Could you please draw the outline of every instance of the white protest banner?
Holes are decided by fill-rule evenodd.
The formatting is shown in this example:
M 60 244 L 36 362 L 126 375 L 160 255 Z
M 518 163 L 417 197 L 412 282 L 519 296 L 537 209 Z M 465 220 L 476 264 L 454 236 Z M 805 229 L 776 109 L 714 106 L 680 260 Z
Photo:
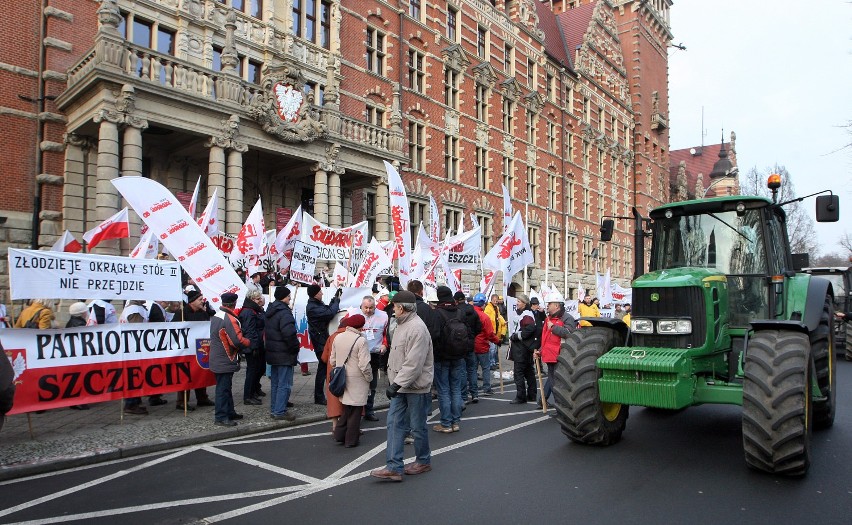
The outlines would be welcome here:
M 344 228 L 332 228 L 317 221 L 310 214 L 303 212 L 303 228 L 300 241 L 320 247 L 319 260 L 349 261 L 351 248 L 365 247 L 368 230 L 368 225 L 366 221 Z
M 235 244 L 229 258 L 232 263 L 245 259 L 247 268 L 247 275 L 251 275 L 258 271 L 260 267 L 260 263 L 259 259 L 263 252 L 263 240 L 265 233 L 265 228 L 261 200 L 259 197 L 237 236 Z
M 313 277 L 315 274 L 315 270 L 317 259 L 320 249 L 316 246 L 297 241 L 294 246 L 290 268 L 290 279 L 296 282 L 308 285 L 313 283 Z
M 614 282 L 612 284 L 612 290 L 613 302 L 623 304 L 628 303 L 632 303 L 632 288 L 629 287 L 625 288 Z
M 578 300 L 568 300 L 564 302 L 566 312 L 570 313 L 575 319 L 579 318 L 578 306 L 579 302 Z
M 488 270 L 484 271 L 483 278 L 480 282 L 480 293 L 487 295 L 490 291 L 494 283 L 497 273 L 495 270 Z
M 524 267 L 533 262 L 533 255 L 527 238 L 527 234 L 519 211 L 513 218 L 508 228 L 495 245 L 488 253 L 483 260 L 484 268 L 503 271 L 505 280 L 508 280 Z
M 0 352 L 0 359 L 9 359 L 13 366 L 16 389 L 12 414 L 165 393 L 215 385 L 215 377 L 209 370 L 209 322 L 175 322 L 171 323 L 115 324 L 63 329 L 28 329 L 6 330 L 2 333 L 5 353 Z
M 45 298 L 68 299 L 100 299 L 115 298 L 141 300 L 179 300 L 181 296 L 181 274 L 177 262 L 133 259 L 126 257 L 63 252 L 29 250 L 9 248 L 8 252 L 11 299 Z
M 284 228 L 279 232 L 274 241 L 279 258 L 277 262 L 282 272 L 288 270 L 295 243 L 300 239 L 302 227 L 302 210 L 300 205 L 290 218 Z
M 509 227 L 512 217 L 512 209 L 511 200 L 508 188 L 504 185 L 502 185 L 503 195 L 503 233 L 505 233 Z
M 156 259 L 158 253 L 159 241 L 152 230 L 148 229 L 141 237 L 137 246 L 130 252 L 129 257 L 135 259 Z
M 469 231 L 463 232 L 449 238 L 447 242 L 447 261 L 451 269 L 479 269 L 480 265 L 481 241 L 481 228 L 478 227 Z
M 220 295 L 229 292 L 238 294 L 238 304 L 242 304 L 246 291 L 246 286 L 233 270 L 226 259 L 168 189 L 151 179 L 135 176 L 125 176 L 111 180 L 113 184 L 145 222 L 159 237 L 161 242 L 177 260 L 217 310 L 220 303 Z
M 398 171 L 389 162 L 383 161 L 388 175 L 390 214 L 398 263 L 398 272 L 401 286 L 405 287 L 410 279 L 411 265 L 411 234 L 409 205 L 405 189 Z
M 614 309 L 612 308 L 602 308 L 598 311 L 600 312 L 600 317 L 605 318 L 612 318 L 614 313 Z
M 218 215 L 218 188 L 214 188 L 213 194 L 209 200 L 201 216 L 197 219 L 197 223 L 202 230 L 210 237 L 213 238 L 219 232 Z
M 354 277 L 353 286 L 358 287 L 366 286 L 370 288 L 380 274 L 381 271 L 391 265 L 392 263 L 378 241 L 373 236 L 367 248 L 367 253 Z
M 350 279 L 350 273 L 343 264 L 338 261 L 335 264 L 333 275 L 331 279 L 331 288 L 342 288 L 346 286 Z
M 197 206 L 200 188 L 201 182 L 201 176 L 199 176 L 198 180 L 189 204 L 188 211 L 189 214 L 195 221 L 196 217 Z
M 431 240 L 436 243 L 439 243 L 441 238 L 441 220 L 439 210 L 435 199 L 430 195 L 430 219 L 428 235 Z

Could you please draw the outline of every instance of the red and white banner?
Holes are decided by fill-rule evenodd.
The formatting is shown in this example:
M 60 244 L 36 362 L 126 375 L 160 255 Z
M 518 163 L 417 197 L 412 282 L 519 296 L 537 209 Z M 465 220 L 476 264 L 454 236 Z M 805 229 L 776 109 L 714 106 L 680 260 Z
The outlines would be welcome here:
M 201 180 L 201 175 L 198 180 L 189 204 L 188 211 L 189 215 L 195 220 L 196 217 L 197 205 L 199 195 Z
M 513 210 L 512 208 L 510 194 L 508 188 L 504 185 L 502 185 L 503 193 L 503 233 L 505 233 L 509 227 L 512 219 Z
M 382 270 L 393 264 L 380 244 L 373 236 L 367 248 L 367 252 L 358 270 L 355 274 L 352 286 L 357 287 L 371 287 Z
M 57 330 L 24 329 L 3 331 L 4 358 L 8 358 L 13 366 L 16 389 L 11 414 L 180 391 L 214 385 L 215 377 L 209 370 L 209 341 L 210 331 L 208 322 L 177 322 L 173 323 L 141 323 L 100 325 Z
M 348 261 L 350 257 L 350 249 L 363 247 L 367 244 L 368 226 L 366 220 L 345 228 L 332 228 L 319 222 L 307 213 L 303 211 L 303 227 L 300 240 L 305 243 L 318 246 L 320 250 L 319 260 Z
M 65 230 L 64 234 L 58 239 L 56 243 L 52 246 L 51 251 L 74 253 L 78 253 L 82 250 L 82 246 L 70 232 L 69 230 Z
M 8 252 L 11 299 L 48 298 L 77 300 L 86 299 L 120 298 L 124 300 L 177 300 L 181 298 L 180 279 L 181 275 L 179 265 L 173 261 L 141 260 L 115 256 L 18 249 L 9 248 Z
M 470 219 L 473 229 L 480 228 L 480 225 L 476 216 L 475 213 L 471 212 L 470 215 Z
M 603 277 L 596 272 L 596 280 L 597 296 L 600 300 L 600 304 L 603 306 L 611 304 L 613 301 L 613 297 L 611 283 L 611 274 L 609 268 Z
M 302 210 L 300 205 L 291 217 L 283 229 L 279 232 L 274 241 L 279 258 L 277 262 L 282 272 L 288 270 L 295 243 L 300 239 L 302 227 Z
M 296 282 L 309 285 L 314 282 L 315 269 L 319 250 L 316 246 L 299 242 L 297 242 L 294 247 L 290 269 L 290 279 Z
M 430 215 L 429 238 L 436 243 L 440 242 L 441 236 L 441 222 L 439 210 L 435 199 L 430 195 L 429 199 L 430 201 Z
M 239 296 L 237 304 L 242 304 L 246 291 L 246 287 L 225 258 L 209 238 L 178 202 L 174 195 L 163 186 L 155 181 L 147 178 L 135 176 L 127 176 L 111 180 L 113 184 L 159 238 L 162 243 L 199 287 L 206 298 L 218 309 L 221 294 L 228 292 L 235 293 Z
M 212 238 L 219 233 L 218 212 L 218 188 L 214 188 L 214 192 L 201 216 L 197 221 L 198 226 L 203 230 L 208 237 Z
M 622 287 L 616 283 L 612 281 L 612 294 L 613 302 L 621 304 L 632 303 L 632 287 Z
M 496 271 L 492 270 L 485 270 L 484 273 L 483 278 L 480 282 L 480 293 L 487 295 L 490 291 L 493 286 L 497 273 Z
M 456 270 L 463 269 L 479 269 L 480 265 L 481 243 L 481 228 L 478 227 L 467 232 L 461 231 L 455 236 L 449 238 L 446 243 L 447 261 L 449 267 Z
M 346 269 L 345 265 L 338 261 L 336 262 L 331 280 L 331 288 L 343 288 L 347 286 L 350 281 L 351 277 L 350 272 Z
M 136 247 L 130 252 L 129 257 L 133 259 L 156 259 L 158 254 L 159 241 L 152 230 L 149 229 L 141 236 L 140 241 Z
M 410 279 L 411 267 L 411 229 L 409 204 L 404 186 L 399 173 L 389 162 L 383 161 L 388 175 L 390 214 L 398 263 L 398 274 L 401 286 L 405 287 Z
M 126 207 L 104 221 L 96 227 L 86 232 L 83 237 L 87 244 L 88 249 L 93 249 L 101 242 L 105 240 L 126 238 L 129 237 L 129 221 L 128 210 Z
M 507 230 L 483 259 L 483 267 L 492 270 L 502 270 L 505 280 L 509 281 L 513 275 L 529 264 L 533 263 L 534 259 L 529 243 L 526 230 L 519 211 L 513 218 Z

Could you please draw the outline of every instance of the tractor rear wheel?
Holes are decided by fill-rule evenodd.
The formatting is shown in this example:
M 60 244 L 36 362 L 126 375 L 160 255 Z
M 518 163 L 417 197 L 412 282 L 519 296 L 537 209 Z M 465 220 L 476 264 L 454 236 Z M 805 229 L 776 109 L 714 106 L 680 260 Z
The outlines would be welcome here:
M 742 430 L 745 459 L 749 467 L 771 473 L 798 476 L 804 475 L 809 468 L 812 407 L 810 386 L 811 376 L 810 342 L 806 333 L 774 330 L 762 330 L 755 333 L 748 343 L 744 366 Z
M 826 296 L 817 329 L 811 332 L 810 337 L 811 354 L 819 388 L 823 399 L 813 400 L 813 425 L 816 430 L 832 427 L 836 408 L 836 354 L 834 346 L 833 313 L 833 303 L 830 296 Z
M 579 443 L 605 446 L 617 443 L 620 439 L 628 418 L 629 406 L 616 403 L 604 403 L 599 399 L 598 380 L 601 374 L 596 364 L 597 359 L 617 345 L 620 339 L 618 332 L 609 328 L 597 327 L 584 327 L 572 333 L 566 348 L 561 351 L 558 359 L 553 381 L 553 392 L 555 401 L 556 415 L 564 434 L 571 440 Z

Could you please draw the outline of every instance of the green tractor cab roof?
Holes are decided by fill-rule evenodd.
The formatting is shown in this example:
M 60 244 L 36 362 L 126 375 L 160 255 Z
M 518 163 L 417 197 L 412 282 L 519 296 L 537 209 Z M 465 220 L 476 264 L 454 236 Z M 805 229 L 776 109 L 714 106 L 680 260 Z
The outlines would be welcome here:
M 707 199 L 701 199 L 675 202 L 662 205 L 650 211 L 650 217 L 655 220 L 665 218 L 667 211 L 671 211 L 674 216 L 690 215 L 706 213 L 714 213 L 728 211 L 736 211 L 740 203 L 747 209 L 762 208 L 773 204 L 771 200 L 767 198 L 758 196 L 751 196 L 734 195 L 730 196 L 724 196 Z

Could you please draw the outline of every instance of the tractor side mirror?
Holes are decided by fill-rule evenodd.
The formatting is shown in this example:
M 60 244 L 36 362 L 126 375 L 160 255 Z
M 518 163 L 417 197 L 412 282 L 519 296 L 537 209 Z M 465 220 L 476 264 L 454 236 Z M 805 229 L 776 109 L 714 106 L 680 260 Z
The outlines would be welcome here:
M 793 267 L 794 271 L 798 272 L 805 268 L 809 267 L 809 253 L 794 253 L 796 254 L 791 254 Z
M 816 214 L 817 222 L 837 222 L 839 219 L 839 195 L 822 195 L 816 197 Z
M 600 237 L 601 242 L 607 242 L 611 241 L 613 235 L 614 225 L 614 220 L 610 219 L 604 219 L 601 224 L 600 231 L 601 236 Z

